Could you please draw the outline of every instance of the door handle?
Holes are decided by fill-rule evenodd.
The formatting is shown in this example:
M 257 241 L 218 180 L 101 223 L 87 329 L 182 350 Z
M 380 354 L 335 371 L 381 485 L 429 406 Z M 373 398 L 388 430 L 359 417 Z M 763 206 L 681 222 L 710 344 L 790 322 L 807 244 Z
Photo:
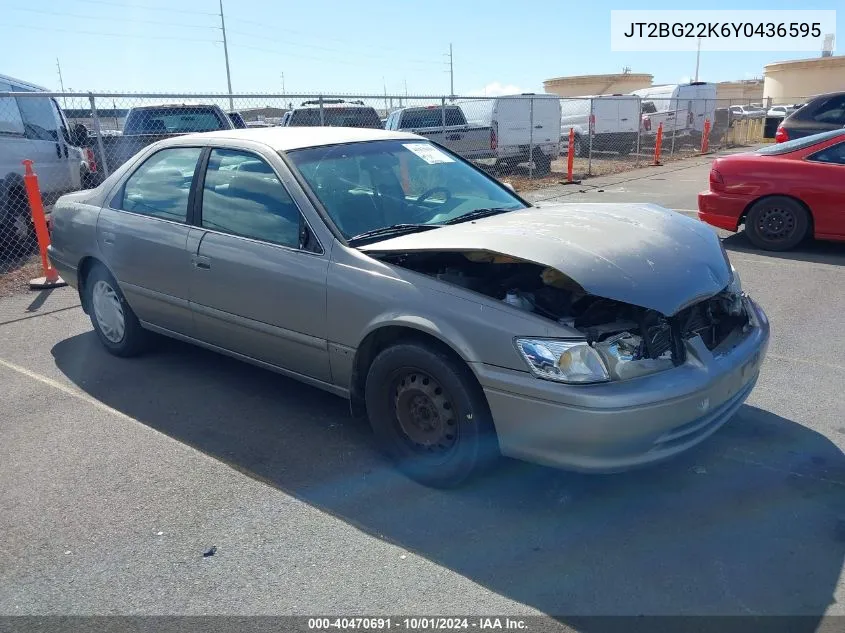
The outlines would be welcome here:
M 534 126 L 536 130 L 537 129 L 542 129 L 543 126 L 540 124 Z
M 197 255 L 192 255 L 192 262 L 195 267 L 199 269 L 207 270 L 211 268 L 211 262 L 209 257 Z

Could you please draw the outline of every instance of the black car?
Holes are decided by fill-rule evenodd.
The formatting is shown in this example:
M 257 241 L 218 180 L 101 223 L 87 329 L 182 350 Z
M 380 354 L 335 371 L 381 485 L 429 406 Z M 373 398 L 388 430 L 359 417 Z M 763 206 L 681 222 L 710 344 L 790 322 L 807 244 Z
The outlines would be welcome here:
M 845 92 L 837 92 L 817 96 L 811 99 L 802 107 L 796 110 L 786 117 L 778 128 L 775 137 L 778 143 L 845 127 Z

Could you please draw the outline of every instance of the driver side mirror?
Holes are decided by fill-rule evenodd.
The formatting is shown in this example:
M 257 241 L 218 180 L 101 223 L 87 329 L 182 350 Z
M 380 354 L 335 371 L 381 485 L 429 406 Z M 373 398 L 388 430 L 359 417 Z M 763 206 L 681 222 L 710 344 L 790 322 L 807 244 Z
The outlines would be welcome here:
M 79 123 L 74 125 L 70 133 L 70 144 L 79 147 L 84 146 L 88 144 L 88 131 L 84 124 Z

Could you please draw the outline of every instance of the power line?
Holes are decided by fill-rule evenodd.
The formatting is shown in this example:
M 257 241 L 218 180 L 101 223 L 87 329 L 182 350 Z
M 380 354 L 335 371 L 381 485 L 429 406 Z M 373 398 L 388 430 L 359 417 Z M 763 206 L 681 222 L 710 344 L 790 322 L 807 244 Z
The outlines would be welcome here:
M 364 53 L 356 53 L 356 51 L 349 49 L 341 49 L 308 44 L 303 44 L 291 41 L 287 38 L 284 43 L 300 48 L 309 48 L 324 51 L 348 54 L 355 53 L 359 56 L 382 60 L 384 60 L 384 55 L 376 55 Z M 227 32 L 255 39 L 274 42 L 279 43 L 279 38 L 273 38 L 256 35 L 238 30 L 227 29 Z M 429 65 L 436 65 L 439 63 L 428 60 L 409 59 L 407 60 L 401 60 L 407 63 Z
M 102 16 L 84 15 L 69 13 L 57 13 L 53 11 L 47 11 L 35 9 L 14 7 L 9 7 L 10 10 L 19 11 L 48 15 L 53 15 L 61 17 L 76 18 L 90 20 L 121 21 L 125 23 L 126 19 L 122 17 Z M 183 28 L 214 29 L 218 29 L 221 27 L 195 25 L 155 20 L 151 20 L 132 18 L 132 23 L 141 23 L 159 25 L 173 26 Z
M 149 39 L 197 42 L 222 43 L 218 40 L 187 38 L 172 36 L 160 36 L 141 34 L 107 32 L 57 28 L 28 25 L 8 24 L 7 27 L 14 28 L 32 29 L 53 32 L 63 32 L 77 34 L 93 35 L 107 37 L 116 37 L 121 38 L 130 37 L 141 38 L 149 41 Z
M 170 13 L 178 13 L 200 15 L 218 16 L 216 13 L 203 11 L 194 10 L 178 9 L 167 6 L 153 6 L 135 3 L 133 0 L 133 4 L 129 5 L 117 2 L 113 2 L 106 0 L 77 0 L 77 2 L 119 7 L 125 9 L 130 9 L 139 8 L 151 10 L 161 10 Z

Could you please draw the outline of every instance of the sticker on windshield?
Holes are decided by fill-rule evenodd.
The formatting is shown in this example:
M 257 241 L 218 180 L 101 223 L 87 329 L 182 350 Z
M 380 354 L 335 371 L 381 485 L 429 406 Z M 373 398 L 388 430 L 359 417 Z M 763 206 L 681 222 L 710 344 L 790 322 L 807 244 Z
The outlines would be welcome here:
M 409 143 L 402 145 L 406 148 L 421 158 L 429 164 L 447 163 L 454 162 L 454 159 L 434 146 L 424 143 Z

